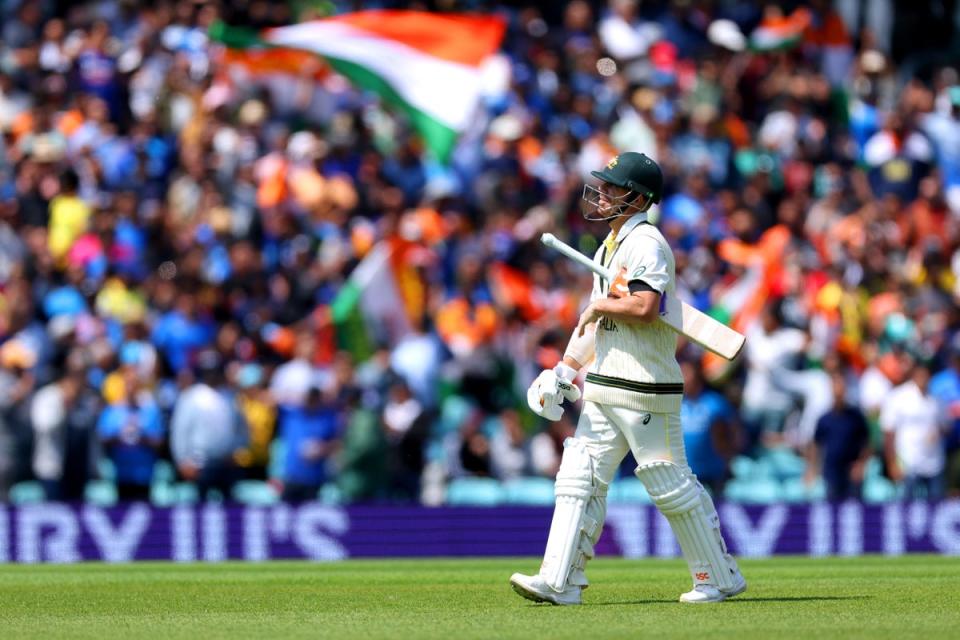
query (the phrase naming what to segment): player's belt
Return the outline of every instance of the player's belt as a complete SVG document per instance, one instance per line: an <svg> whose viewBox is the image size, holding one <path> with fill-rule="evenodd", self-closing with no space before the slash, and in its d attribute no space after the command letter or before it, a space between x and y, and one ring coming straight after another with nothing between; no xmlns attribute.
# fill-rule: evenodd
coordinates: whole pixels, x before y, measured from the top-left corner
<svg viewBox="0 0 960 640"><path fill-rule="evenodd" d="M586 382L645 394L655 394L674 395L683 393L683 383L646 383L592 373L586 374Z"/></svg>

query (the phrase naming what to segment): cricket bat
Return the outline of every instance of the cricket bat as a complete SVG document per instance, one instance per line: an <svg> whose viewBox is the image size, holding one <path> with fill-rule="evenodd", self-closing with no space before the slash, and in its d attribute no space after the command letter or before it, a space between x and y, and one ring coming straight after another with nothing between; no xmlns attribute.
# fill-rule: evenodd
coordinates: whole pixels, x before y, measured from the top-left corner
<svg viewBox="0 0 960 640"><path fill-rule="evenodd" d="M728 360L735 359L745 345L745 336L679 299L676 295L665 295L661 297L660 321L665 323L673 330L710 351ZM558 239L552 233L545 233L540 237L543 244L558 251L568 258L586 267L608 282L613 282L615 275L602 266Z"/></svg>

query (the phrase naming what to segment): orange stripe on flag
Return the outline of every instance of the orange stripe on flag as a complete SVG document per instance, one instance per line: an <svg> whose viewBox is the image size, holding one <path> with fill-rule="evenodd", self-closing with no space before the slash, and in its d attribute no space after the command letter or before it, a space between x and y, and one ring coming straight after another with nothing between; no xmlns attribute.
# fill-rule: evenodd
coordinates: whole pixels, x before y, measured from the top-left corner
<svg viewBox="0 0 960 640"><path fill-rule="evenodd" d="M479 15L447 14L398 10L370 10L334 16L326 20L351 26L374 35L399 42L426 54L449 61L476 67L497 50L504 34L506 25L502 19L496 16Z"/></svg>
<svg viewBox="0 0 960 640"><path fill-rule="evenodd" d="M783 269L780 259L783 255L790 241L790 232L785 225L777 225L764 232L756 244L747 244L735 239L726 239L720 242L717 253L720 258L732 264L747 266L760 262L763 269L763 278L761 283L735 314L731 323L732 328L745 335L751 324L759 317L770 296L773 284L779 277ZM732 369L732 363L710 352L705 352L702 362L703 369L708 380L716 381L726 376Z"/></svg>
<svg viewBox="0 0 960 640"><path fill-rule="evenodd" d="M488 272L495 294L504 305L518 309L525 321L534 321L540 318L544 312L541 306L534 301L532 280L523 272L498 262L491 265Z"/></svg>
<svg viewBox="0 0 960 640"><path fill-rule="evenodd" d="M241 65L255 75L277 73L296 75L308 74L318 79L324 77L329 74L329 67L321 58L309 52L280 48L271 48L267 49L224 49L222 62L226 64L236 64Z"/></svg>

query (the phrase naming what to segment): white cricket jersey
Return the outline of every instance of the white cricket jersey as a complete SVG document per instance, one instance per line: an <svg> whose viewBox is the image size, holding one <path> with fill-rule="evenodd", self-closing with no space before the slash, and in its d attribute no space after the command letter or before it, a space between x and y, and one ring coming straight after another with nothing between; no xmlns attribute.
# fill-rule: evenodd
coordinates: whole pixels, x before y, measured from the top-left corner
<svg viewBox="0 0 960 640"><path fill-rule="evenodd" d="M676 358L677 334L663 322L648 323L616 321L603 317L597 324L595 339L595 359L589 369L584 389L584 399L598 403L656 413L674 413L680 410L683 388L682 374ZM647 222L647 213L637 213L619 229L611 252L604 242L593 259L601 263L612 273L619 273L622 267L627 268L627 282L641 280L664 296L675 295L675 264L672 250L658 229ZM595 275L591 300L606 297L609 285Z"/></svg>
<svg viewBox="0 0 960 640"><path fill-rule="evenodd" d="M898 460L907 474L931 477L939 475L944 470L945 462L940 425L941 416L936 400L928 395L924 395L913 381L908 381L892 389L883 404L880 416L880 424L882 431L894 434L894 448Z"/></svg>

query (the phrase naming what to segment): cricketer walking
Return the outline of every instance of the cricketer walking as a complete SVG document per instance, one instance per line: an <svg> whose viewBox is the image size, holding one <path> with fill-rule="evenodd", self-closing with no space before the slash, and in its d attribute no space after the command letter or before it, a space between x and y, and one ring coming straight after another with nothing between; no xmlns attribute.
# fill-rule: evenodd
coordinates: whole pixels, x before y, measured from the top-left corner
<svg viewBox="0 0 960 640"><path fill-rule="evenodd" d="M584 185L583 212L588 220L608 222L611 231L593 258L618 277L610 284L595 274L590 303L581 316L560 364L539 374L528 391L528 404L535 413L551 421L561 418L563 400L577 401L581 394L574 381L581 368L589 365L583 392L584 405L574 436L566 440L555 486L556 504L543 560L538 575L515 574L509 579L514 590L527 599L561 605L581 604L582 592L588 585L585 570L605 521L607 488L629 449L638 463L635 473L673 529L689 567L694 587L679 597L683 603L715 603L744 592L747 584L723 540L715 506L686 462L679 414L683 390L682 375L676 356L676 334L665 323L657 322L661 296L675 294L675 264L672 250L658 229L646 220L650 206L661 199L664 178L658 165L644 154L625 151L593 175L601 181L598 187Z"/></svg>

